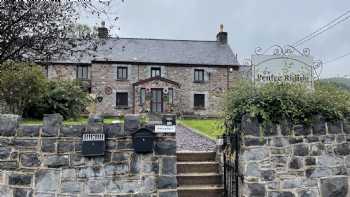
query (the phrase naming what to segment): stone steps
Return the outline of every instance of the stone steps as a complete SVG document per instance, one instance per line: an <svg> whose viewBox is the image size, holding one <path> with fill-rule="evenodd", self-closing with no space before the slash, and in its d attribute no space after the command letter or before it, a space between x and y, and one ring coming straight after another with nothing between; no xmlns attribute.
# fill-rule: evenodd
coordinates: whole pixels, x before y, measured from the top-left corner
<svg viewBox="0 0 350 197"><path fill-rule="evenodd" d="M223 187L215 186L193 186L191 187L178 187L178 196L181 197L222 197L224 192L224 188Z"/></svg>
<svg viewBox="0 0 350 197"><path fill-rule="evenodd" d="M210 173L206 174L180 174L177 176L178 184L180 185L184 185L188 186L193 185L221 185L222 181L221 179L222 177L220 174Z"/></svg>
<svg viewBox="0 0 350 197"><path fill-rule="evenodd" d="M185 173L218 173L218 169L219 165L218 162L211 161L209 162L177 162L177 172L182 174Z"/></svg>
<svg viewBox="0 0 350 197"><path fill-rule="evenodd" d="M223 196L224 190L222 186L222 176L219 172L219 164L215 161L216 156L216 152L181 152L177 154L177 165L178 197L219 197Z"/></svg>
<svg viewBox="0 0 350 197"><path fill-rule="evenodd" d="M205 161L215 161L216 153L214 152L177 152L177 161L180 162L189 162L194 161L198 162Z"/></svg>

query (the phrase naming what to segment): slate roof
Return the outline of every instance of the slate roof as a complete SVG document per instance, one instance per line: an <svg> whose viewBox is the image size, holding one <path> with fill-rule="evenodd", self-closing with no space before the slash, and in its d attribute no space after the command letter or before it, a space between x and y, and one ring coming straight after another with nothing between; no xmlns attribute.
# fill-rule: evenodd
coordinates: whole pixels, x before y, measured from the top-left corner
<svg viewBox="0 0 350 197"><path fill-rule="evenodd" d="M62 63L89 63L92 61L105 61L122 62L149 63L172 64L206 65L237 65L239 64L235 55L228 44L222 44L216 41L204 41L182 40L149 39L132 38L108 38L108 39L96 41L93 43L90 41L81 41L73 48L75 52L70 54L66 54L62 56L54 58L51 62Z"/></svg>

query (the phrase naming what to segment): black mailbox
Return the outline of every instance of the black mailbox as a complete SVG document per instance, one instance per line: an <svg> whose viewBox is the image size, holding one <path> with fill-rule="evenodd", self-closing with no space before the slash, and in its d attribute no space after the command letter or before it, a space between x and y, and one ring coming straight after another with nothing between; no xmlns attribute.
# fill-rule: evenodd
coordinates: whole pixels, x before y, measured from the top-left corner
<svg viewBox="0 0 350 197"><path fill-rule="evenodd" d="M97 156L104 155L105 149L105 134L104 134L98 133L100 134L83 134L82 147L82 155L85 156Z"/></svg>
<svg viewBox="0 0 350 197"><path fill-rule="evenodd" d="M133 146L136 153L149 153L153 152L154 140L154 133L150 130L146 128L141 128L132 135L133 142Z"/></svg>
<svg viewBox="0 0 350 197"><path fill-rule="evenodd" d="M164 125L173 126L171 125L176 125L176 115L169 114L167 115L163 115L162 118L162 124Z"/></svg>

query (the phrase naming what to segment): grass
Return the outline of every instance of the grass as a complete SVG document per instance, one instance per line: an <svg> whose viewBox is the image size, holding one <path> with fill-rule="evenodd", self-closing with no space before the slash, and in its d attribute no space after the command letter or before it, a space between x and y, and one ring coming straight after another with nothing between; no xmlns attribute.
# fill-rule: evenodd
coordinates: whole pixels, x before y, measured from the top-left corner
<svg viewBox="0 0 350 197"><path fill-rule="evenodd" d="M180 123L185 126L193 129L201 134L206 136L213 140L217 139L217 137L222 135L224 132L224 130L222 126L222 120L218 119L182 119L184 120L179 120L179 124Z"/></svg>
<svg viewBox="0 0 350 197"><path fill-rule="evenodd" d="M64 121L63 124L66 125L75 125L86 124L88 121L88 117L83 117L83 116L76 119L69 119ZM41 119L37 119L27 118L23 120L22 119L21 124L30 125L41 125L43 124L43 120ZM122 123L124 121L115 117L105 117L104 119L104 123L107 124L112 124L113 121L117 120L121 120Z"/></svg>

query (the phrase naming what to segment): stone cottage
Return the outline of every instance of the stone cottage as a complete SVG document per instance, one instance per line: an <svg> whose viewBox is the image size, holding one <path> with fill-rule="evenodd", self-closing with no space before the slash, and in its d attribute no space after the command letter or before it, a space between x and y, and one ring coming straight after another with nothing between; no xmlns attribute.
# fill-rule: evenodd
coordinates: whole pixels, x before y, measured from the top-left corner
<svg viewBox="0 0 350 197"><path fill-rule="evenodd" d="M222 25L215 41L179 40L153 39L127 38L117 38L109 37L107 28L101 26L98 30L99 39L80 41L69 54L62 55L44 63L45 73L49 79L58 80L70 80L77 79L85 83L85 89L101 99L96 106L97 113L105 115L118 115L122 113L139 113L143 112L166 113L172 112L184 115L216 116L220 110L225 90L234 85L239 76L239 65L236 55L229 46L227 32L223 31Z"/></svg>

